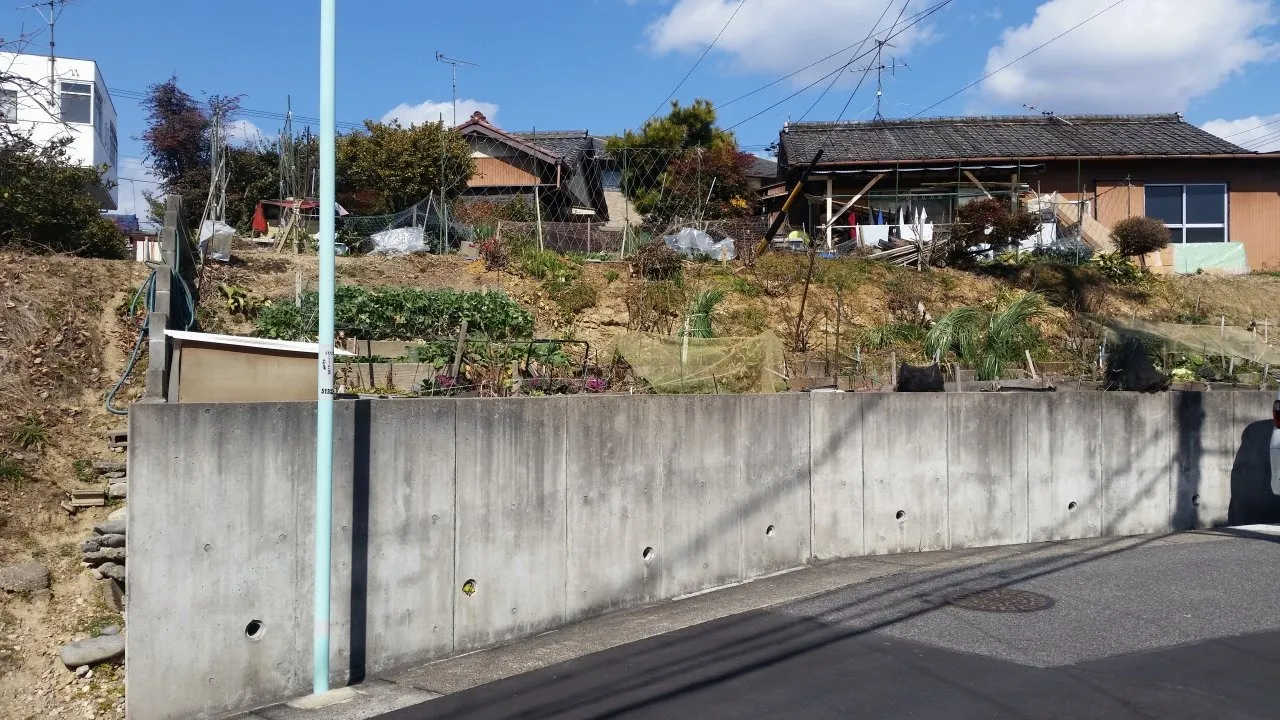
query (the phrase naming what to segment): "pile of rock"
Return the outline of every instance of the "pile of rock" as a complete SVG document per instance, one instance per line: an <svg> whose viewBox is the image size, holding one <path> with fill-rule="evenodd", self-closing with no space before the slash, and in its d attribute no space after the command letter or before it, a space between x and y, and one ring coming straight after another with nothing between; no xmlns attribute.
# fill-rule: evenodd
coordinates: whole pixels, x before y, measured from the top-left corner
<svg viewBox="0 0 1280 720"><path fill-rule="evenodd" d="M85 566L90 568L95 578L104 580L104 598L108 605L118 610L122 609L125 592L125 565L127 552L126 543L127 525L125 508L120 508L109 515L107 520L94 528L94 535L86 539L81 545L82 558Z"/></svg>
<svg viewBox="0 0 1280 720"><path fill-rule="evenodd" d="M122 462L95 460L92 465L100 480L107 485L106 495L108 499L123 499L127 497L128 481L126 464Z"/></svg>

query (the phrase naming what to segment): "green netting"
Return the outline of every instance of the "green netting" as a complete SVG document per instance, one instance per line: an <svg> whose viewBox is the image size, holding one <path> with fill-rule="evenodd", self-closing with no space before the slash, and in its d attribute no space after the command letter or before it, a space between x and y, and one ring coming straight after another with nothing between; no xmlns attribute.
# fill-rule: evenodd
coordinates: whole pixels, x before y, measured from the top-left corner
<svg viewBox="0 0 1280 720"><path fill-rule="evenodd" d="M617 351L631 366L637 376L649 382L656 391L662 393L770 393L785 390L786 384L783 372L783 351L781 341L771 333L742 338L686 338L636 332L621 336L617 344Z"/></svg>
<svg viewBox="0 0 1280 720"><path fill-rule="evenodd" d="M1263 334L1238 327L1222 326L1188 325L1137 320L1123 321L1104 321L1109 339L1113 342L1123 337L1137 337L1161 343L1171 352L1209 356L1232 357L1249 361L1262 365L1280 366L1280 351L1269 345Z"/></svg>

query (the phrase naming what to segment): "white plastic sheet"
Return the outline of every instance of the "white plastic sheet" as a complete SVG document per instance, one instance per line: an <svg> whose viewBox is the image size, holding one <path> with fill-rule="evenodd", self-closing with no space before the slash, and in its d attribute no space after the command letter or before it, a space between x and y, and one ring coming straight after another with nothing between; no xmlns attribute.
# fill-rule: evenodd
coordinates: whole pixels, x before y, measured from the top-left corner
<svg viewBox="0 0 1280 720"><path fill-rule="evenodd" d="M689 256L700 254L716 260L733 260L736 256L736 249L735 242L731 237L717 242L708 234L694 228L684 227L675 234L663 237L665 244L680 253Z"/></svg>
<svg viewBox="0 0 1280 720"><path fill-rule="evenodd" d="M201 225L198 240L198 246L202 256L223 262L229 262L231 258L231 251L232 241L236 235L235 229L226 223L210 220L204 220Z"/></svg>
<svg viewBox="0 0 1280 720"><path fill-rule="evenodd" d="M388 230L374 234L370 238L374 248L369 254L391 256L399 256L428 250L425 240L424 229L420 227L411 227Z"/></svg>

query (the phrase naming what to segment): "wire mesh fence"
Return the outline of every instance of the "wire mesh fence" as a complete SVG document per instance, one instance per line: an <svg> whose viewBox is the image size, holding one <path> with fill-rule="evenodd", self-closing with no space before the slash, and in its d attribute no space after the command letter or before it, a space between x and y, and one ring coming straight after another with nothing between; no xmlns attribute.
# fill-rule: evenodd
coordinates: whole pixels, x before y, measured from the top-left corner
<svg viewBox="0 0 1280 720"><path fill-rule="evenodd" d="M551 251L625 256L641 245L659 241L685 228L697 229L716 240L757 241L766 225L757 189L768 179L753 175L759 159L730 149L694 149L679 150L639 148L610 149L604 139L581 133L531 133L513 135L528 145L519 152L477 144L483 156L476 158L476 172L448 207L454 218L472 229L477 240L499 237L505 241L526 242Z"/></svg>

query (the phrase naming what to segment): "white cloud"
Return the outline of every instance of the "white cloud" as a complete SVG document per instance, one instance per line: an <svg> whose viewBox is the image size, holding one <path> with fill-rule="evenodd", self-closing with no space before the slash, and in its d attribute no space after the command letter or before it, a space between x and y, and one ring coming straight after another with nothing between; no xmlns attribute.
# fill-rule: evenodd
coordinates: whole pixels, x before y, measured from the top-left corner
<svg viewBox="0 0 1280 720"><path fill-rule="evenodd" d="M118 197L118 207L116 213L137 215L145 224L149 209L143 193L147 191L160 196L159 179L144 163L143 158L123 156L119 158L117 167L118 183L117 193Z"/></svg>
<svg viewBox="0 0 1280 720"><path fill-rule="evenodd" d="M260 128L253 123L247 120L237 120L227 124L226 128L228 143L234 145L243 145L260 140L267 138Z"/></svg>
<svg viewBox="0 0 1280 720"><path fill-rule="evenodd" d="M1209 93L1248 65L1274 57L1276 48L1260 32L1275 21L1270 0L1128 0L983 82L982 93L986 99L1016 105L1028 103L1060 112L1167 112L1184 110L1190 101ZM1039 6L1031 23L1006 29L999 44L988 52L986 72L991 72L1092 16L1115 0L1048 0Z"/></svg>
<svg viewBox="0 0 1280 720"><path fill-rule="evenodd" d="M453 101L436 102L428 100L416 105L402 103L385 114L381 119L384 124L395 120L406 126L439 122L442 116L446 123L452 123L453 115ZM467 121L473 113L478 111L484 114L490 122L496 124L496 117L499 109L498 105L473 99L459 99L457 103L457 124Z"/></svg>
<svg viewBox="0 0 1280 720"><path fill-rule="evenodd" d="M1256 115L1235 120L1217 119L1205 123L1202 128L1211 133L1250 150L1265 152L1280 151L1280 114L1261 116Z"/></svg>
<svg viewBox="0 0 1280 720"><path fill-rule="evenodd" d="M858 44L870 33L886 8L882 0L749 0L740 10L718 41L715 50L734 56L736 67L755 72L785 74L810 63L832 50ZM658 53L678 52L698 55L714 40L739 4L737 0L678 0L670 10L645 30L651 49ZM909 28L894 39L892 53L901 56L929 37L927 22ZM896 4L879 23L876 37L883 37L892 25L900 7ZM828 66L808 79L827 72L848 59L846 55L828 62ZM904 21L925 6L913 0L904 15Z"/></svg>

